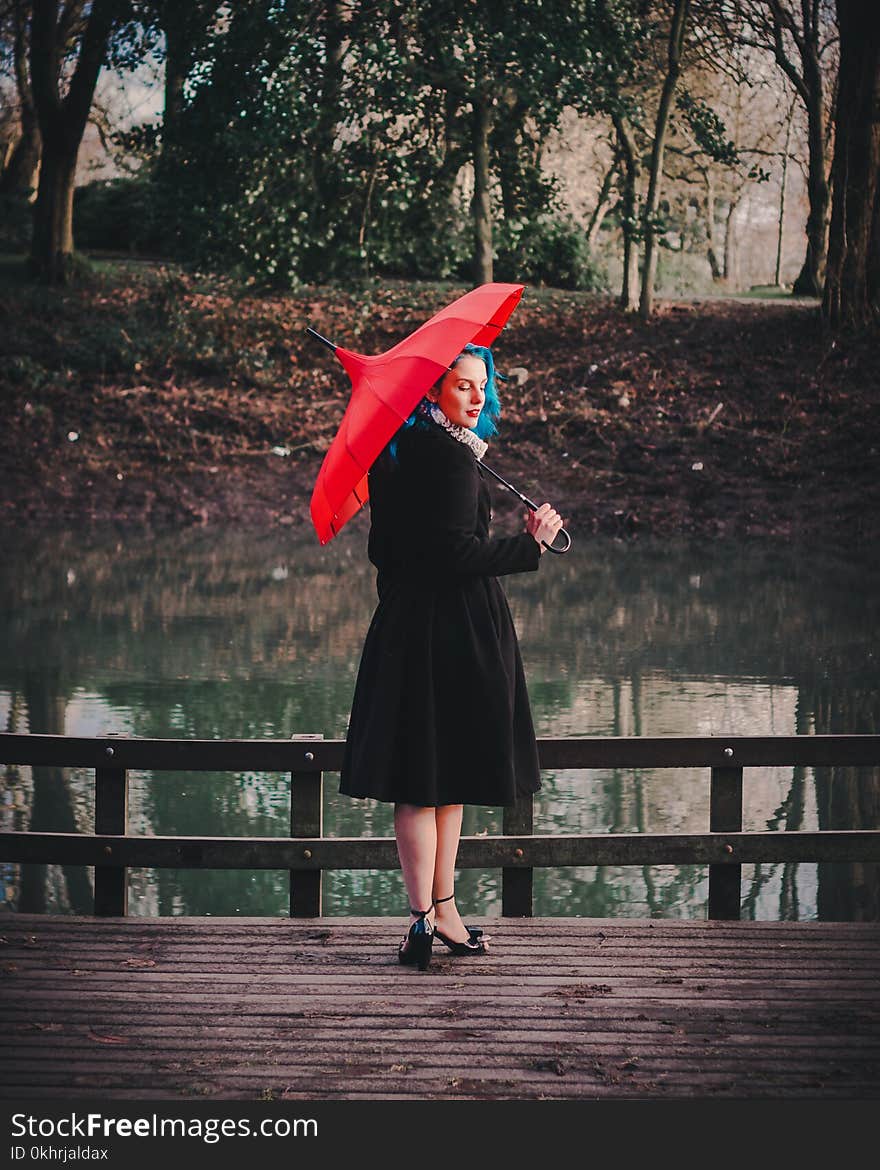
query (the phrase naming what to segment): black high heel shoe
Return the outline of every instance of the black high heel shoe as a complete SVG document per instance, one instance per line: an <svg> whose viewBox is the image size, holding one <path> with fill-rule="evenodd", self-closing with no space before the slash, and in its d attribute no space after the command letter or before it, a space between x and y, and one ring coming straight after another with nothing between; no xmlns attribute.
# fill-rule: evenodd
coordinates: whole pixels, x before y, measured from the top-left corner
<svg viewBox="0 0 880 1170"><path fill-rule="evenodd" d="M418 915L417 920L412 923L407 934L401 942L398 951L399 962L406 965L417 965L420 971L427 970L431 957L434 933L430 923L425 919L433 907L423 911L410 908L411 913Z"/></svg>
<svg viewBox="0 0 880 1170"><path fill-rule="evenodd" d="M451 939L444 935L435 925L433 933L455 956L472 955L480 955L488 953L488 948L483 938L483 930L468 926L464 927L468 931L469 939L463 943ZM454 893L445 898L434 900L433 906L452 900L455 896Z"/></svg>

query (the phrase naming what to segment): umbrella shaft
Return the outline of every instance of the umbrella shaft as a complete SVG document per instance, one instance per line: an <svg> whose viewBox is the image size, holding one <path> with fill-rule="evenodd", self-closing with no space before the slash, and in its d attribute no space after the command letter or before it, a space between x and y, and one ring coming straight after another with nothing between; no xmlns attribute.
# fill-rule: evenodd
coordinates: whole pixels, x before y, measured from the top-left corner
<svg viewBox="0 0 880 1170"><path fill-rule="evenodd" d="M478 465L496 478L504 487L515 495L535 513L538 506L490 467L481 461ZM566 542L563 548L558 549L549 544L542 542L548 551L558 554L564 554L571 546L571 537L565 529L561 528L558 533Z"/></svg>
<svg viewBox="0 0 880 1170"><path fill-rule="evenodd" d="M538 505L520 492L511 484L498 473L481 461L480 465L493 476L508 490L514 494L533 511L537 510Z"/></svg>

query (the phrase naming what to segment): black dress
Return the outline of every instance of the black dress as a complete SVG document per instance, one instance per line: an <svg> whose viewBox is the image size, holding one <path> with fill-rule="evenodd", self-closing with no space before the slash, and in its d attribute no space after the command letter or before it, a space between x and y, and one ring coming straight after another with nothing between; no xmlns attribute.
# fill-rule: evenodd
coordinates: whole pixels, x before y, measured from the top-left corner
<svg viewBox="0 0 880 1170"><path fill-rule="evenodd" d="M498 575L538 569L541 549L529 533L489 539L490 494L473 451L434 423L425 422L398 431L396 463L386 448L369 474L371 520L368 553L377 570L378 605L367 633L359 667L341 773L340 791L350 796L428 806L447 804L506 805L540 788L537 746L515 628Z"/></svg>

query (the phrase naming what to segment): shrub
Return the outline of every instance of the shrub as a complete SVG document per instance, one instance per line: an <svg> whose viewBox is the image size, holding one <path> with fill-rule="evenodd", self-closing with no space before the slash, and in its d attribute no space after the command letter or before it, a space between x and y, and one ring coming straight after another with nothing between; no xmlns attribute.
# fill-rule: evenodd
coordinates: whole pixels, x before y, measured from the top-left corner
<svg viewBox="0 0 880 1170"><path fill-rule="evenodd" d="M77 247L140 254L165 255L169 254L169 241L164 239L157 190L150 178L126 177L109 180L99 181L77 188L74 199L74 232Z"/></svg>
<svg viewBox="0 0 880 1170"><path fill-rule="evenodd" d="M495 237L496 260L495 279L501 281L522 281L573 290L603 292L610 291L606 272L591 253L584 230L569 217L555 216L542 216L532 220L503 220L496 226Z"/></svg>
<svg viewBox="0 0 880 1170"><path fill-rule="evenodd" d="M15 253L26 252L30 246L32 223L32 206L25 193L0 194L0 251Z"/></svg>

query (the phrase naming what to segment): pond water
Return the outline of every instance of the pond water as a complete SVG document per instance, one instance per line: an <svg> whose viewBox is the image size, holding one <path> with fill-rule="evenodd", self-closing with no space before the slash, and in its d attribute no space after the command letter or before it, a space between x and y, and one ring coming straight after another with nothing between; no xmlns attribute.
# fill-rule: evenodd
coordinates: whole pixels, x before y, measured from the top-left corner
<svg viewBox="0 0 880 1170"><path fill-rule="evenodd" d="M375 603L375 572L366 557L366 522L361 516L323 550L310 532L231 529L6 533L0 579L0 728L9 731L94 736L113 734L166 738L286 738L303 732L344 739L361 646ZM503 578L520 641L538 736L877 734L880 727L880 674L874 638L880 602L868 554L790 547L778 541L707 542L581 537L565 557L545 558L539 572ZM699 769L616 770L546 771L536 803L536 833L705 832L708 828L709 771ZM289 782L285 775L261 773L186 774L135 772L130 776L130 832L145 834L284 836L289 830ZM705 867L603 867L535 870L536 915L704 917L709 878ZM767 768L745 770L744 830L880 827L880 768ZM767 864L743 867L743 916L764 919L877 919L880 900L880 865ZM287 872L131 870L130 913L143 915L282 915L288 912ZM0 760L0 829L91 832L93 828L93 770L5 765ZM0 864L0 908L33 912L90 913L92 873L86 868ZM407 901L398 872L354 871L324 875L324 914L405 916ZM325 833L342 836L392 836L391 806L339 797L337 774L325 775ZM459 903L468 914L500 914L500 871L464 871L458 876ZM500 833L502 810L467 807L464 834Z"/></svg>

